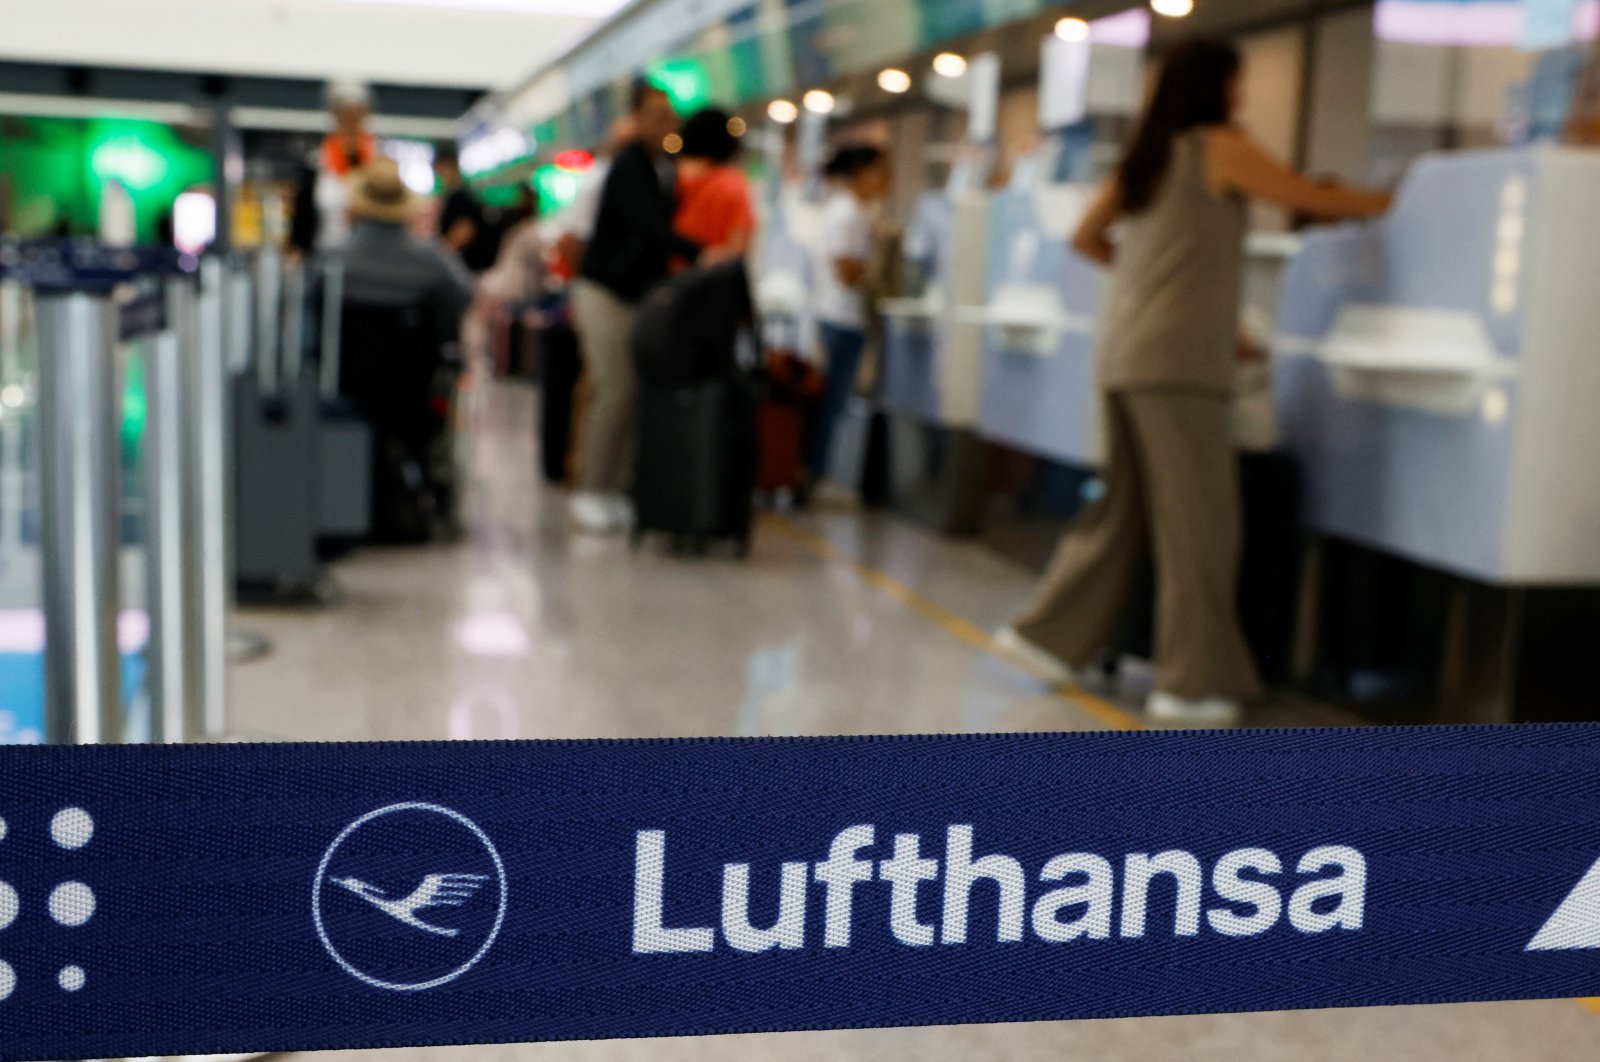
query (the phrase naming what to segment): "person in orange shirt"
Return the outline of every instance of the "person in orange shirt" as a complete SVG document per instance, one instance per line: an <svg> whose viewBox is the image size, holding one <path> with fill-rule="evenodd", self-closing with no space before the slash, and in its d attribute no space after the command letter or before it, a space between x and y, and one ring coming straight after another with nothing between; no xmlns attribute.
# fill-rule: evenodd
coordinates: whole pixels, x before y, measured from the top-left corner
<svg viewBox="0 0 1600 1062"><path fill-rule="evenodd" d="M379 158L378 143L366 127L371 107L370 93L366 86L353 82L334 82L327 87L327 98L334 125L304 173L295 200L289 246L299 255L307 256L343 245L352 231L349 214L352 176Z"/></svg>
<svg viewBox="0 0 1600 1062"><path fill-rule="evenodd" d="M720 260L746 254L752 243L757 223L747 182L735 163L741 148L741 139L732 132L733 123L729 113L709 107L689 117L681 129L682 146L677 167L678 202L674 225L679 234L711 252L711 257Z"/></svg>
<svg viewBox="0 0 1600 1062"><path fill-rule="evenodd" d="M364 86L352 83L341 83L330 86L328 94L335 127L324 139L320 159L322 169L346 180L355 172L362 169L378 156L377 139L365 128L370 112L370 98Z"/></svg>

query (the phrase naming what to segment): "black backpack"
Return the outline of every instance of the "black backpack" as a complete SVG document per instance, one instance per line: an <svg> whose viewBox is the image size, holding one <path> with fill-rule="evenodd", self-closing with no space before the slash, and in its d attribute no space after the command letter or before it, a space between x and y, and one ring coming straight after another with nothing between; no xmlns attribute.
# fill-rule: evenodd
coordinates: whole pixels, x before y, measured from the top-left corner
<svg viewBox="0 0 1600 1062"><path fill-rule="evenodd" d="M734 260L709 268L688 270L657 286L646 296L638 315L633 346L640 381L649 386L670 387L693 385L734 372L740 335L750 327L753 316L753 300L747 271L743 260Z"/></svg>

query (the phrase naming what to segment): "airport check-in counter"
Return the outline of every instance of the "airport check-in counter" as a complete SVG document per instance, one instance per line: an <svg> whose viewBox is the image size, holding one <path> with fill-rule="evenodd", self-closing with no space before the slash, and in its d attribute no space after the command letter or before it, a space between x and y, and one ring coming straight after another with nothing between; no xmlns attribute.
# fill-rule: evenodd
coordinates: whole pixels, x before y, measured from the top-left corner
<svg viewBox="0 0 1600 1062"><path fill-rule="evenodd" d="M991 196L974 188L925 193L917 202L901 243L903 289L901 296L879 301L882 343L876 401L889 417L889 492L891 504L945 531L955 533L974 531L979 520L979 487L984 469L984 451L974 429L978 411L982 354L982 327L960 316L959 307L981 297L987 282L986 265Z"/></svg>
<svg viewBox="0 0 1600 1062"><path fill-rule="evenodd" d="M1106 282L1105 270L1072 251L1070 237L1097 190L1090 184L1047 184L1015 186L996 197L991 214L990 283L985 303L960 307L958 315L984 329L978 424L982 437L1011 451L1044 459L1085 475L1100 466L1105 456L1094 356ZM1273 333L1285 269L1300 244L1297 236L1259 231L1248 238L1240 320L1242 333L1265 345ZM1241 391L1260 388L1259 402L1248 396L1243 401L1267 409L1250 420L1269 423L1248 433L1255 448L1269 448L1277 442L1262 368L1240 370Z"/></svg>
<svg viewBox="0 0 1600 1062"><path fill-rule="evenodd" d="M879 398L886 409L947 427L970 428L976 420L981 366L981 328L957 317L957 306L982 295L985 285L986 233L989 223L989 197L981 192L967 191L954 194L928 193L919 198L902 242L906 283L902 297L882 301L879 308L883 317L883 359Z"/></svg>
<svg viewBox="0 0 1600 1062"><path fill-rule="evenodd" d="M982 328L983 351L978 423L983 436L1020 451L1081 468L1098 466L1102 459L1094 366L1095 324L1103 287L1102 270L1070 250L1070 237L1094 193L1091 185L1047 184L1007 189L995 198L991 217L989 258L991 279L986 302L961 308L963 318Z"/></svg>
<svg viewBox="0 0 1600 1062"><path fill-rule="evenodd" d="M1453 579L1440 622L1439 669L1448 676L1436 689L1440 712L1489 719L1558 715L1560 660L1551 654L1554 642L1570 643L1576 618L1600 612L1593 589L1600 585L1600 419L1593 407L1600 390L1600 301L1591 290L1600 271L1600 156L1545 146L1424 158L1408 175L1391 214L1379 223L1312 232L1286 274L1275 343L1278 410L1286 440L1305 468L1307 525L1319 534ZM1322 595L1342 592L1324 577Z"/></svg>
<svg viewBox="0 0 1600 1062"><path fill-rule="evenodd" d="M754 295L760 316L762 340L766 350L787 351L812 362L820 361L820 340L812 294L817 253L814 244L820 225L822 204L809 198L800 186L784 186L757 197L763 208L754 254ZM831 480L859 493L866 493L866 450L871 418L870 404L860 399L852 401L838 425L827 472Z"/></svg>

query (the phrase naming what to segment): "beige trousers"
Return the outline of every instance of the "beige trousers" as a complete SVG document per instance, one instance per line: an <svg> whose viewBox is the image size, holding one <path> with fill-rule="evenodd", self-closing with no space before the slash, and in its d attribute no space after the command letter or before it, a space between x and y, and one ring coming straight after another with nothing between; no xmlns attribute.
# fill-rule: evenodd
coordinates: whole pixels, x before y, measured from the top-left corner
<svg viewBox="0 0 1600 1062"><path fill-rule="evenodd" d="M1108 447L1104 497L1088 509L1060 543L1031 607L1014 625L1024 637L1075 667L1087 666L1110 642L1119 628L1130 588L1147 553L1153 551L1157 579L1155 677L1158 689L1187 699L1218 695L1245 699L1259 693L1259 679L1237 618L1238 570L1242 531L1237 463L1229 431L1230 404L1226 396L1199 391L1119 391L1106 396Z"/></svg>
<svg viewBox="0 0 1600 1062"><path fill-rule="evenodd" d="M622 300L604 286L580 279L575 286L573 302L576 326L581 342L589 396L581 442L579 488L587 492L610 493L626 490L631 484L637 432L637 402L638 386L632 343L637 307Z"/></svg>

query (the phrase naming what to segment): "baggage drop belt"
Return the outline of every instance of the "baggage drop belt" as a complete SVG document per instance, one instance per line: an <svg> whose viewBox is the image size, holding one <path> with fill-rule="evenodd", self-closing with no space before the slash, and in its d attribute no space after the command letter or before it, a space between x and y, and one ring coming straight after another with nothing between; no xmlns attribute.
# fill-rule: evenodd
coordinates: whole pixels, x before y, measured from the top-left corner
<svg viewBox="0 0 1600 1062"><path fill-rule="evenodd" d="M0 1059L29 1059L284 1051L1055 1019L1528 998L1600 993L1600 724L1488 727L653 741L3 748L0 759Z"/></svg>

